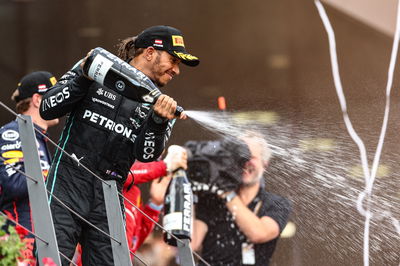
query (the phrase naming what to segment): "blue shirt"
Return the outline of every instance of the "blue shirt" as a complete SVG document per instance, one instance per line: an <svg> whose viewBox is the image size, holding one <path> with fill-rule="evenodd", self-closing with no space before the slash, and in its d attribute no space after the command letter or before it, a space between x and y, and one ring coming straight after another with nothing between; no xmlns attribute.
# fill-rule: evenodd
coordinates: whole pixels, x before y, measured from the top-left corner
<svg viewBox="0 0 400 266"><path fill-rule="evenodd" d="M18 172L13 168L16 168L24 172L24 161L17 121L14 120L0 128L0 155L2 159L0 163L0 210L7 214L11 218L15 220L23 226L32 231L32 224L30 212L29 199L25 174L24 175ZM46 139L42 135L35 131L40 161L41 166L44 178L45 178L50 167L50 160L51 160L46 143ZM46 132L38 126L34 125L36 129L37 129L44 133Z"/></svg>

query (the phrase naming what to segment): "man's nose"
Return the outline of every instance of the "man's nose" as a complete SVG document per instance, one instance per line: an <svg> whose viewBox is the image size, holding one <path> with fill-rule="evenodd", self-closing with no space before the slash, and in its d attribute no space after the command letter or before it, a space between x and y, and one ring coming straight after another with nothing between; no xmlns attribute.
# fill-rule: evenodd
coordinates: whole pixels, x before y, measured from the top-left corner
<svg viewBox="0 0 400 266"><path fill-rule="evenodd" d="M176 64L173 66L173 70L175 74L175 75L179 75L180 73L180 69L178 64Z"/></svg>
<svg viewBox="0 0 400 266"><path fill-rule="evenodd" d="M251 159L245 163L245 168L248 168L254 165L252 162L252 159Z"/></svg>

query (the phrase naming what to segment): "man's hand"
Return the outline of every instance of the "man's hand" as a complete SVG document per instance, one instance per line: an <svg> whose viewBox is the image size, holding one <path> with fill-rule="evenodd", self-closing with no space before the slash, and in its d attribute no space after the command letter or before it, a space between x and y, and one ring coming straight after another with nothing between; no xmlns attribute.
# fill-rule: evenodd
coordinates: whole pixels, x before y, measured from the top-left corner
<svg viewBox="0 0 400 266"><path fill-rule="evenodd" d="M150 189L150 201L157 205L160 205L164 203L164 199L167 188L172 177L171 175L167 175L167 176L156 179L152 181Z"/></svg>
<svg viewBox="0 0 400 266"><path fill-rule="evenodd" d="M187 169L187 153L186 149L180 146L176 145L171 145L168 149L167 155L166 156L163 161L165 162L169 171L174 171L178 169L179 168Z"/></svg>
<svg viewBox="0 0 400 266"><path fill-rule="evenodd" d="M168 96L164 94L160 95L153 107L155 114L163 118L169 119L170 120L176 118L175 113L177 105L177 103L173 98ZM184 112L177 118L181 119L186 119L186 113L185 115Z"/></svg>
<svg viewBox="0 0 400 266"><path fill-rule="evenodd" d="M81 69L83 70L83 68L85 64L88 57L92 54L93 50L94 49L90 50L87 54L85 58L83 58L80 64ZM82 74L88 79L93 80L92 78L88 76L84 73Z"/></svg>

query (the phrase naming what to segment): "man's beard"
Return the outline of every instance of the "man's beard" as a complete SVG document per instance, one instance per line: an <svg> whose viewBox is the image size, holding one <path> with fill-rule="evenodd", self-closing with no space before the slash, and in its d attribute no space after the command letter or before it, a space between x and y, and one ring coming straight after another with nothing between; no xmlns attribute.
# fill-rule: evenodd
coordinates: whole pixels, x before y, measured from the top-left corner
<svg viewBox="0 0 400 266"><path fill-rule="evenodd" d="M260 182L260 181L263 177L264 171L261 171L258 175L249 182L246 183L242 182L241 185L243 187L250 187Z"/></svg>
<svg viewBox="0 0 400 266"><path fill-rule="evenodd" d="M154 78L153 82L159 87L162 87L166 84L161 83L158 77L162 76L164 74L160 69L160 54L157 50L157 56L155 60L154 64L151 69L151 71L153 74Z"/></svg>

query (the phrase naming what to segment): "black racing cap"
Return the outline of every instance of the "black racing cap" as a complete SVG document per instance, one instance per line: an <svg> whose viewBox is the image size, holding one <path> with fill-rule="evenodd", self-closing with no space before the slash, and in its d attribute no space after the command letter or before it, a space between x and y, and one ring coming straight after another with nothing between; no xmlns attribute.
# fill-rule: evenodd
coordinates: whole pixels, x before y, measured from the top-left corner
<svg viewBox="0 0 400 266"><path fill-rule="evenodd" d="M151 46L158 50L162 50L167 52L173 56L179 58L185 64L189 66L196 66L200 63L199 58L190 54L186 51L182 34L178 29L168 26L159 25L148 28L138 35L135 41L135 48L146 48Z"/></svg>
<svg viewBox="0 0 400 266"><path fill-rule="evenodd" d="M57 80L52 73L45 71L37 71L26 75L21 80L18 84L17 89L19 93L17 97L15 97L15 101L18 102L27 98L33 97L31 96L36 93L43 94L51 87L56 84Z"/></svg>

